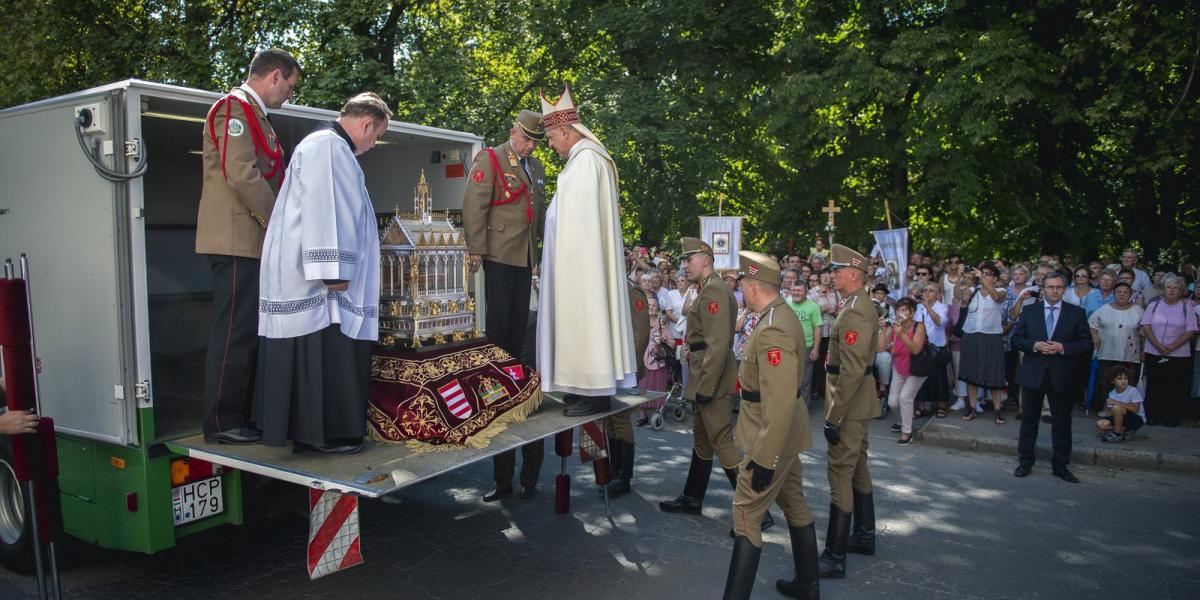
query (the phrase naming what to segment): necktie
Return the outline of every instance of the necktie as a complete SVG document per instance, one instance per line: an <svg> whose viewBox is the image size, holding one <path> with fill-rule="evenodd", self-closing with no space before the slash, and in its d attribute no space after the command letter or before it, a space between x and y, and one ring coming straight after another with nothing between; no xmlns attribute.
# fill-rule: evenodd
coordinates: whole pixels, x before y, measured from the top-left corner
<svg viewBox="0 0 1200 600"><path fill-rule="evenodd" d="M1059 306L1048 306L1049 313L1046 320L1047 334L1048 341L1052 336L1056 320L1056 311Z"/></svg>
<svg viewBox="0 0 1200 600"><path fill-rule="evenodd" d="M531 175L529 169L527 159L522 159L521 162L522 167L528 179L532 181Z"/></svg>

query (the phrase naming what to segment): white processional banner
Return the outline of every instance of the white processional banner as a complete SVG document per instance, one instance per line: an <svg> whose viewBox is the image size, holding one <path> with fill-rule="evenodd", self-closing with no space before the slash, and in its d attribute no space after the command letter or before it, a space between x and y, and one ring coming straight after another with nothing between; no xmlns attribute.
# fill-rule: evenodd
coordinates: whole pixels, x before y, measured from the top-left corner
<svg viewBox="0 0 1200 600"><path fill-rule="evenodd" d="M738 254L743 246L741 238L743 217L739 216L723 216L715 217L700 217L701 223L701 239L710 244L714 253L714 269L736 269L739 265Z"/></svg>
<svg viewBox="0 0 1200 600"><path fill-rule="evenodd" d="M877 279L886 283L890 291L889 295L894 299L899 299L905 292L907 284L906 277L908 253L908 233L907 228L873 231L877 244L872 253L872 258L882 255L883 266L881 271L876 273Z"/></svg>

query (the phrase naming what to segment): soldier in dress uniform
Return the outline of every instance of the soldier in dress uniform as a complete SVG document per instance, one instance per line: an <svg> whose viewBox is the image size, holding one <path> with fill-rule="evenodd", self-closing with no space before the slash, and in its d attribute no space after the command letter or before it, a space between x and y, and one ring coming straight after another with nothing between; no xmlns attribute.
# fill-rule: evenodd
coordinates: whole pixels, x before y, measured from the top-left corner
<svg viewBox="0 0 1200 600"><path fill-rule="evenodd" d="M737 309L736 298L713 268L713 252L709 244L697 238L685 237L681 239L682 249L681 260L690 280L699 285L700 289L686 316L688 360L690 372L683 398L695 401L696 410L693 421L693 447L690 466L683 492L677 499L660 502L660 510L672 513L700 514L711 473L713 457L717 457L732 486L736 488L739 459L733 441L731 418L731 401L737 382L737 364L732 352L732 339ZM764 529L773 524L770 512L765 512L763 523Z"/></svg>
<svg viewBox="0 0 1200 600"><path fill-rule="evenodd" d="M203 430L207 443L252 443L261 441L261 432L248 426L247 417L253 400L258 348L259 265L266 228L287 167L283 150L265 111L278 108L290 98L301 74L297 61L287 52L274 48L258 52L251 62L247 80L211 106L202 131L203 179L197 219L196 253L207 256L213 278L213 323L207 352L203 412Z"/></svg>
<svg viewBox="0 0 1200 600"><path fill-rule="evenodd" d="M603 419L607 434L610 464L613 472L612 480L607 486L610 497L628 494L631 490L631 481L633 473L635 450L635 438L632 420L635 409L629 409ZM648 314L648 300L645 292L631 280L626 278L633 328L633 337L637 359L637 375L639 382L645 375L645 365L642 357L650 338L650 326Z"/></svg>
<svg viewBox="0 0 1200 600"><path fill-rule="evenodd" d="M545 139L542 114L522 109L510 130L508 142L480 151L474 159L463 200L463 220L471 270L475 271L482 266L484 271L486 308L485 323L488 340L516 358L521 358L527 329L532 272L538 261L537 244L542 232L545 183L544 166L531 154L538 143ZM534 492L544 455L544 440L538 440L522 446L521 498L528 498ZM489 502L511 495L516 458L514 449L498 454L493 460L495 488L483 497Z"/></svg>
<svg viewBox="0 0 1200 600"><path fill-rule="evenodd" d="M735 543L724 596L727 600L750 598L763 543L759 521L775 502L782 508L789 527L796 578L777 582L777 590L789 597L819 599L819 587L815 530L812 514L804 497L800 453L810 448L812 443L807 406L798 392L804 376L806 348L801 323L780 295L778 262L763 254L744 251L739 253L739 276L747 309L760 314L760 319L745 345L745 355L738 374L742 387L742 402L736 436L737 444L744 454L738 475L732 510Z"/></svg>
<svg viewBox="0 0 1200 600"><path fill-rule="evenodd" d="M846 551L874 555L875 521L871 480L868 468L868 421L880 415L880 406L876 399L876 378L873 365L878 340L881 335L878 314L864 286L869 262L863 255L843 245L833 244L831 251L831 264L835 288L846 300L832 327L826 369L826 383L828 403L824 432L828 444L827 467L831 498L830 516L825 547L820 559L820 577L844 578ZM850 535L851 510L853 514L854 535Z"/></svg>

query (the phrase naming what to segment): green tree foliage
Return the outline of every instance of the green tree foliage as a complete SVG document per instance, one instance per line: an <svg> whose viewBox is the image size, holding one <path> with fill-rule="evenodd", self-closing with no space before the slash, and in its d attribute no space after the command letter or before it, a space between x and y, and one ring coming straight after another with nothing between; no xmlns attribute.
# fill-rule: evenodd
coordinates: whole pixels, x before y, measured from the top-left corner
<svg viewBox="0 0 1200 600"><path fill-rule="evenodd" d="M1107 254L1132 243L1157 256L1195 255L1200 239L1200 10L1193 1L1125 2L1114 0L864 0L854 3L807 0L655 0L633 1L525 0L497 3L474 0L51 0L0 4L0 17L13 33L0 46L0 106L10 106L131 76L208 89L225 89L239 81L255 49L275 45L291 49L306 69L298 102L330 109L364 88L380 92L406 121L481 133L491 142L503 139L517 109L537 109L539 91L555 96L570 81L585 121L605 142L620 166L626 236L631 242L666 243L697 230L697 216L724 211L748 216L747 240L775 252L806 246L825 226L819 207L832 198L845 208L838 218L837 239L867 247L871 230L886 227L884 200L890 204L896 226L909 225L916 246L974 255L1028 255L1046 250ZM553 171L561 162L545 147L538 149Z"/></svg>

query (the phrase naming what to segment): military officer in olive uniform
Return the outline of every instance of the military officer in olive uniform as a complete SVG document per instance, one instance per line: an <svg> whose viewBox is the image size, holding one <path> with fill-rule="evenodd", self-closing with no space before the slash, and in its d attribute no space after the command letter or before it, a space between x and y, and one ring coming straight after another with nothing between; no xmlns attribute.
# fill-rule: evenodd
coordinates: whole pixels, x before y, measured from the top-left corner
<svg viewBox="0 0 1200 600"><path fill-rule="evenodd" d="M213 321L207 350L203 404L203 433L207 443L247 444L262 441L261 432L248 424L255 385L258 345L259 266L266 229L287 166L282 145L274 132L266 111L280 108L291 96L301 74L297 61L286 51L273 48L258 52L251 61L246 81L215 102L209 110L202 131L202 189L198 207L195 253L207 256L213 279Z"/></svg>
<svg viewBox="0 0 1200 600"><path fill-rule="evenodd" d="M820 560L820 577L845 578L845 556L847 551L870 555L874 554L875 522L871 480L868 468L868 421L880 415L880 408L876 398L876 378L873 366L878 340L881 335L878 315L864 286L869 262L863 255L843 245L834 244L830 251L835 289L846 299L832 327L826 369L828 376L826 382L828 403L824 432L828 444L827 467L831 498L830 516L825 547ZM854 535L850 535L851 511L853 511Z"/></svg>
<svg viewBox="0 0 1200 600"><path fill-rule="evenodd" d="M537 245L542 232L544 195L544 167L532 154L538 142L545 139L541 114L522 109L509 132L509 140L497 146L484 149L477 154L472 165L463 199L463 220L471 270L484 269L485 321L488 339L514 357L521 358L528 323L532 269L538 264ZM544 441L539 439L522 447L521 498L528 498L534 492L544 455ZM515 449L497 455L493 460L495 488L483 497L489 502L511 495L515 463Z"/></svg>
<svg viewBox="0 0 1200 600"><path fill-rule="evenodd" d="M736 299L713 268L713 252L709 244L697 238L685 237L681 239L683 266L690 280L699 285L700 289L686 316L688 361L690 373L684 392L684 398L695 402L696 411L693 420L693 448L689 471L682 495L673 500L660 502L660 509L666 512L700 514L711 473L713 457L717 457L732 486L736 487L738 458L732 435L731 402L737 382L737 365L732 353L732 339L736 316ZM763 529L769 527L773 522L769 513L764 514Z"/></svg>
<svg viewBox="0 0 1200 600"><path fill-rule="evenodd" d="M727 600L750 598L763 542L759 522L774 502L782 508L789 527L796 578L777 582L777 589L788 597L819 599L818 561L813 517L804 497L800 453L810 448L812 443L807 406L798 393L804 375L806 351L801 323L780 295L778 262L761 253L744 251L739 254L742 289L747 308L761 316L745 345L745 355L738 374L742 387L742 401L735 439L744 454L738 475L732 510L735 544L724 596Z"/></svg>
<svg viewBox="0 0 1200 600"><path fill-rule="evenodd" d="M613 497L628 494L631 490L635 451L635 440L633 427L631 421L635 409L629 409L603 419L607 435L610 464L613 474L612 480L608 485L609 496ZM631 279L626 280L630 304L635 350L637 358L637 376L639 381L645 376L645 366L642 354L649 343L650 331L647 296Z"/></svg>

